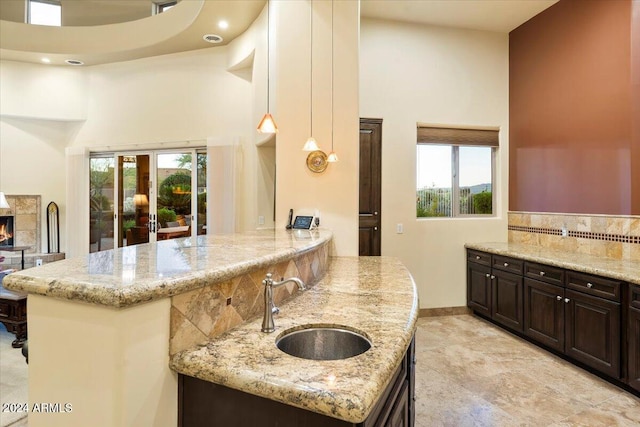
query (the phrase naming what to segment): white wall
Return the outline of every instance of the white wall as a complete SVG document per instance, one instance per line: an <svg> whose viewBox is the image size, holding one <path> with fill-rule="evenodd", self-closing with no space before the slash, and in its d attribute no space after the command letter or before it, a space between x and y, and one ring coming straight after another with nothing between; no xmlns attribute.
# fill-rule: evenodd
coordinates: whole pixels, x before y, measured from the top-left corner
<svg viewBox="0 0 640 427"><path fill-rule="evenodd" d="M466 275L464 243L480 241L507 241L508 173L508 34L416 25L362 18L360 38L360 117L383 118L382 203L382 255L398 256L410 270L418 286L421 308L466 306ZM416 193L416 122L476 126L500 126L500 147L497 162L497 217L489 219L417 219L415 203ZM404 224L404 234L396 234L397 223Z"/></svg>
<svg viewBox="0 0 640 427"><path fill-rule="evenodd" d="M49 66L8 61L0 61L0 142L0 189L9 194L42 195L41 214L42 248L34 248L36 252L47 252L46 205L53 200L60 207L61 247L63 251L66 243L66 230L64 218L66 213L65 166L64 148L74 136L87 114L88 83L84 72L77 68Z"/></svg>

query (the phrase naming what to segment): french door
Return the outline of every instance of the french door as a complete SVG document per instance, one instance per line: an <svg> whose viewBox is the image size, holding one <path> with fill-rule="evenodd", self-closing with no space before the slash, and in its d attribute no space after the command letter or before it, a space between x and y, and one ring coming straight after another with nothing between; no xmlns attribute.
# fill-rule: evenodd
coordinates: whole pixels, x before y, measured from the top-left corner
<svg viewBox="0 0 640 427"><path fill-rule="evenodd" d="M191 149L185 150L111 153L92 156L90 160L90 187L91 191L90 216L90 252L162 240L206 234L206 153Z"/></svg>

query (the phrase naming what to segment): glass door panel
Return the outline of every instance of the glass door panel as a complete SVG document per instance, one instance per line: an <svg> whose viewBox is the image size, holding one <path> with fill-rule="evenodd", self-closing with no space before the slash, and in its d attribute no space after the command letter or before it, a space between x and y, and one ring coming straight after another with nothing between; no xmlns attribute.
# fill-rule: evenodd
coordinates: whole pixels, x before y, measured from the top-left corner
<svg viewBox="0 0 640 427"><path fill-rule="evenodd" d="M206 183L207 169L207 152L198 152L197 155L197 226L197 235L202 235L207 233L206 225L207 201L207 187Z"/></svg>
<svg viewBox="0 0 640 427"><path fill-rule="evenodd" d="M115 190L114 186L115 164L114 156L106 157L90 157L90 253L114 248L114 200Z"/></svg>
<svg viewBox="0 0 640 427"><path fill-rule="evenodd" d="M127 246L149 242L149 218L150 208L149 204L150 196L150 154L129 154L117 156L118 168L118 210L117 219L118 247Z"/></svg>
<svg viewBox="0 0 640 427"><path fill-rule="evenodd" d="M193 157L196 152L191 151L172 153L157 153L157 197L156 201L157 209L157 240L163 240L191 236L192 232L192 179Z"/></svg>

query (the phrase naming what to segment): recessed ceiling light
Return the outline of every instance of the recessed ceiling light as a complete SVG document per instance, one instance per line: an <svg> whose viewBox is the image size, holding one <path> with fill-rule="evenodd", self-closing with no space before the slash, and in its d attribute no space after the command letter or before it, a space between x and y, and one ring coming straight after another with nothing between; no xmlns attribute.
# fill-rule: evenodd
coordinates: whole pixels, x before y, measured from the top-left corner
<svg viewBox="0 0 640 427"><path fill-rule="evenodd" d="M221 43L223 40L224 39L220 36L215 34L206 34L203 36L203 40L204 40L207 42L215 44Z"/></svg>
<svg viewBox="0 0 640 427"><path fill-rule="evenodd" d="M41 62L49 64L47 63L51 63L51 60L49 58L43 57L45 58L41 58Z"/></svg>
<svg viewBox="0 0 640 427"><path fill-rule="evenodd" d="M227 29L229 26L228 22L225 20L220 20L218 23L218 27L221 29Z"/></svg>
<svg viewBox="0 0 640 427"><path fill-rule="evenodd" d="M80 61L81 60L68 59L64 62L70 65L84 65L84 62Z"/></svg>

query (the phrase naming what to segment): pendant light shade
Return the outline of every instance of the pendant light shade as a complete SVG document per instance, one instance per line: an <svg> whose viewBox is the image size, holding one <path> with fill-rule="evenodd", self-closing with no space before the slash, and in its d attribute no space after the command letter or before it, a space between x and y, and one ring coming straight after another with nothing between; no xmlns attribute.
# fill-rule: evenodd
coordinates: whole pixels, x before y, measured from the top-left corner
<svg viewBox="0 0 640 427"><path fill-rule="evenodd" d="M271 114L270 113L266 113L258 125L257 130L261 133L265 133L270 134L277 133L278 129L276 124Z"/></svg>
<svg viewBox="0 0 640 427"><path fill-rule="evenodd" d="M319 146L318 146L316 141L314 137L309 137L305 143L303 147L303 151L308 151L310 152L319 150Z"/></svg>
<svg viewBox="0 0 640 427"><path fill-rule="evenodd" d="M267 47L266 51L267 55L267 111L259 123L257 127L258 132L268 134L273 134L277 133L278 129L276 124L269 110L270 106L269 98L270 98L270 27L270 18L269 13L270 7L270 3L271 2L267 1Z"/></svg>
<svg viewBox="0 0 640 427"><path fill-rule="evenodd" d="M337 154L333 151L331 151L328 156L327 158L327 162L333 163L334 162L338 162L339 159L338 158Z"/></svg>
<svg viewBox="0 0 640 427"><path fill-rule="evenodd" d="M9 209L10 207L5 196L4 192L0 192L0 208Z"/></svg>

